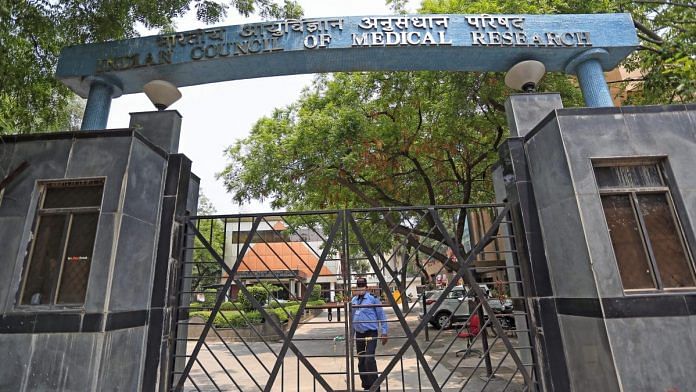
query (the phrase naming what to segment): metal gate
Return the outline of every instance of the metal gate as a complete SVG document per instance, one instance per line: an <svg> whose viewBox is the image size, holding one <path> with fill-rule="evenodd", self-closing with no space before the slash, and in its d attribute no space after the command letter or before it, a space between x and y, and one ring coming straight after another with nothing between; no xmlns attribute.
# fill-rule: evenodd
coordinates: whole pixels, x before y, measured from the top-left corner
<svg viewBox="0 0 696 392"><path fill-rule="evenodd" d="M357 276L366 278L371 293L381 300L389 331L387 344L379 344L376 351L377 377L370 391L511 391L538 390L537 372L529 315L523 291L509 210L502 204L425 207L416 207L189 217L182 238L184 252L178 287L177 338L171 382L172 390L197 391L316 391L346 391L363 390L361 378L371 372L360 371L358 354L351 316L357 307L350 303Z"/></svg>

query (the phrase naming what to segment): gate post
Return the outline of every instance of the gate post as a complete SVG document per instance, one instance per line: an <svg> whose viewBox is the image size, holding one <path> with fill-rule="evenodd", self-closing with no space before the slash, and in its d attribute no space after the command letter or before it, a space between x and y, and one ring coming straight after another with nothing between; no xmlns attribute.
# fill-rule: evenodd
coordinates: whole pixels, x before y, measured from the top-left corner
<svg viewBox="0 0 696 392"><path fill-rule="evenodd" d="M553 293L538 218L536 206L524 149L524 137L541 120L552 111L563 107L559 94L526 94L512 95L505 103L511 137L504 142L499 150L500 162L494 170L493 177L497 202L507 202L510 206L510 215L512 220L519 267L520 279L523 283L526 306L529 314L531 344L537 357L535 362L538 372L538 379L541 389L545 391L566 390L570 388L568 373L559 324L555 311L548 311L548 307L553 306Z"/></svg>

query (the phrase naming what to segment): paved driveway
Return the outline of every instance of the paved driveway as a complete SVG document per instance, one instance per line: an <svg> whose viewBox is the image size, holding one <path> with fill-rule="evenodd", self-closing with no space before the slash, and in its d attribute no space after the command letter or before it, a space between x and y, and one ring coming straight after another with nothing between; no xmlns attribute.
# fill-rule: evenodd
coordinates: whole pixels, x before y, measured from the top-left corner
<svg viewBox="0 0 696 392"><path fill-rule="evenodd" d="M277 356L282 347L282 342L230 342L209 336L198 357L199 363L193 367L191 375L195 384L187 382L185 391L197 391L196 386L204 391L245 391L263 390L277 361ZM345 324L337 322L334 313L333 322L328 322L326 311L299 326L292 342L334 390L347 390L347 374L346 369L350 368L352 356L346 355ZM466 341L456 338L456 330L443 331L436 337L437 331L429 327L429 342L422 331L417 337L418 346L424 353L425 361L432 370L434 377L444 391L459 391L466 382L465 391L481 391L487 380L484 360L475 355L464 359L455 355L455 351L466 347ZM382 391L427 391L433 389L413 350L410 346L396 363L382 387ZM280 364L281 368L272 391L321 391L325 390L314 378L311 373L292 351L289 350ZM486 391L502 391L514 373L515 366L505 350L501 340L494 341L492 337L488 340L494 343L491 352L491 362L496 375L486 387ZM387 345L378 344L378 367L380 371L386 368L406 342L404 330L398 323L392 310L385 308L390 322L390 339ZM416 308L405 318L411 330L415 330L419 322ZM508 391L521 391L521 377L518 372L508 387ZM481 342L476 342L474 348L482 349ZM189 354L196 343L189 342ZM360 386L359 376L355 376L355 383ZM511 337L513 345L517 346L517 339ZM357 356L353 365L357 372Z"/></svg>

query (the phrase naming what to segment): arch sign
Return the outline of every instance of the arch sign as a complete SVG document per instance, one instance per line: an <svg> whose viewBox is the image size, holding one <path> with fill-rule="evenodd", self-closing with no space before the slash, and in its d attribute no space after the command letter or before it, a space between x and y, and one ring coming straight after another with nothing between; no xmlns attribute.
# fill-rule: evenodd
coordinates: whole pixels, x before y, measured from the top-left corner
<svg viewBox="0 0 696 392"><path fill-rule="evenodd" d="M67 47L62 51L55 76L81 96L88 98L83 129L100 129L105 127L111 99L120 95L142 92L144 84L156 79L169 81L178 87L249 78L319 72L436 70L457 71L506 71L520 60L536 60L545 64L547 71L577 74L587 106L612 106L602 71L613 68L638 46L638 40L630 14L552 15L439 15L411 15L319 18L277 21L209 28L163 35Z"/></svg>

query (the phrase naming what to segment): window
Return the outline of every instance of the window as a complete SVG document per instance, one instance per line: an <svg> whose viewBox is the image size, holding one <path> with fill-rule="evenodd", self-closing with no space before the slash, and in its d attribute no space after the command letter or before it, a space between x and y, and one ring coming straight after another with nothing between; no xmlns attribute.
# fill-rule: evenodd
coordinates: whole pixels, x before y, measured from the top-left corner
<svg viewBox="0 0 696 392"><path fill-rule="evenodd" d="M103 180L80 180L45 183L41 193L35 226L33 232L33 241L22 286L21 305L78 305L84 303L103 191Z"/></svg>
<svg viewBox="0 0 696 392"><path fill-rule="evenodd" d="M642 162L634 164L597 164L594 169L604 211L624 290L655 290L683 288L696 286L693 264L672 199L661 162Z"/></svg>

